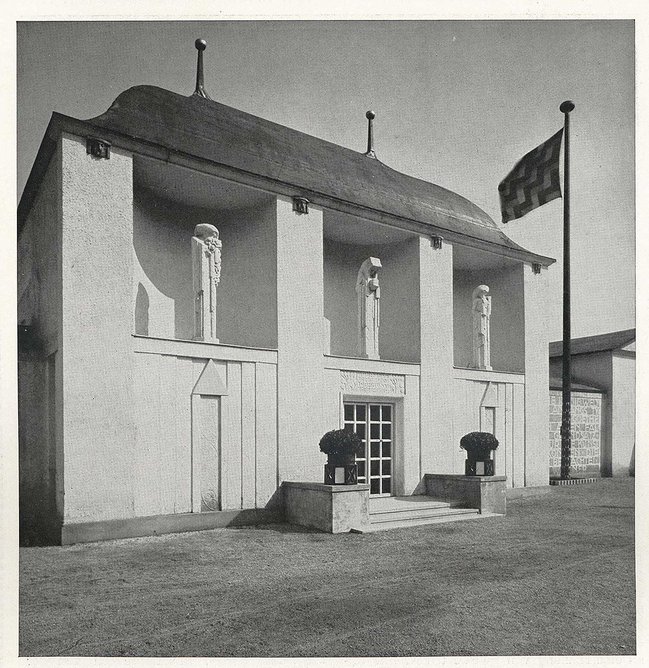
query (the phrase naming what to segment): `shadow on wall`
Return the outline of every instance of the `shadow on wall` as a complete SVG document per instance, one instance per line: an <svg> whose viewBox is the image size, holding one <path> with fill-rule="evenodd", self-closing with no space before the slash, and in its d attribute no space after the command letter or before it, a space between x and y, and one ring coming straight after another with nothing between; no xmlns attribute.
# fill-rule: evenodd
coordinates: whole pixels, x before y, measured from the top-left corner
<svg viewBox="0 0 649 668"><path fill-rule="evenodd" d="M19 543L20 547L61 545L61 535L62 523L55 510L55 499L41 488L23 486L20 491L19 512Z"/></svg>
<svg viewBox="0 0 649 668"><path fill-rule="evenodd" d="M154 197L141 189L136 195L134 205L133 243L138 264L136 278L140 283L136 299L136 333L143 333L146 319L147 336L167 336L184 339L191 339L193 335L193 300L192 285L191 240L195 223L200 217L197 212Z"/></svg>
<svg viewBox="0 0 649 668"><path fill-rule="evenodd" d="M382 266L378 273L378 281L381 289L380 306L379 348L381 359L416 363L420 361L419 340L419 329L418 238L413 238L399 243L368 246L348 244L326 238L323 245L324 259L323 275L324 281L324 316L329 321L330 341L330 351L332 355L356 357L358 353L358 297L356 291L356 283L360 267L367 258L374 257L381 261Z"/></svg>
<svg viewBox="0 0 649 668"><path fill-rule="evenodd" d="M138 285L135 308L135 333L139 335L148 336L149 334L149 296L141 281Z"/></svg>
<svg viewBox="0 0 649 668"><path fill-rule="evenodd" d="M44 359L41 341L36 338L32 341L33 347L28 350L18 350L18 386L20 399L18 407L19 448L19 541L21 546L49 545L61 544L61 519L58 515L56 501L56 470L54 464L56 457L55 444L53 440L55 413L53 385L54 381L54 354Z"/></svg>
<svg viewBox="0 0 649 668"><path fill-rule="evenodd" d="M491 365L495 371L524 373L525 367L524 339L525 335L524 325L525 321L523 294L523 264L514 267L497 266L486 269L466 270L455 269L453 275L454 363L456 367L472 368L473 362L473 292L478 285L486 285L490 287L491 304L490 329L491 351Z"/></svg>

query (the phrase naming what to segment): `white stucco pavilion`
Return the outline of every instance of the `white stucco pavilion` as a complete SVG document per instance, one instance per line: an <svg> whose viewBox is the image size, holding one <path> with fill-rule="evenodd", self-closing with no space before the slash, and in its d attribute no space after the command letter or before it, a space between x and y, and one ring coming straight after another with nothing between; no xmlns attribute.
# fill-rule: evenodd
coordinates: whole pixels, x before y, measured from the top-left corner
<svg viewBox="0 0 649 668"><path fill-rule="evenodd" d="M394 171L374 157L326 142L196 95L184 96L149 85L127 89L105 113L87 122L53 113L19 206L19 324L23 329L19 369L20 411L21 521L64 542L122 535L127 525L130 535L259 521L274 508L283 481L322 481L323 457L317 443L326 430L364 422L368 434L379 426L377 467L368 449L365 477L374 495L418 494L425 473L464 473L459 437L472 430L492 431L500 441L495 468L514 487L548 484L548 335L545 315L546 277L552 259L529 252L508 239L486 213L456 193ZM195 340L191 239L199 222L217 226L223 244L216 316L218 343ZM360 265L369 257L380 258L381 307L378 360L359 357L356 282ZM485 283L491 296L491 370L472 368L472 291Z"/></svg>

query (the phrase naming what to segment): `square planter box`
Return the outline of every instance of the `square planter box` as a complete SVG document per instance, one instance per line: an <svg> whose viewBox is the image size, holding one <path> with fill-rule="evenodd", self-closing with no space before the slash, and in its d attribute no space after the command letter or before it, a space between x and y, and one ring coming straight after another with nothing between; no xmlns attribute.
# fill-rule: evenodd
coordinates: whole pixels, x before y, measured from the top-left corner
<svg viewBox="0 0 649 668"><path fill-rule="evenodd" d="M506 514L506 476L467 476L448 474L428 474L424 476L427 495L450 503L456 507L475 508L484 513Z"/></svg>

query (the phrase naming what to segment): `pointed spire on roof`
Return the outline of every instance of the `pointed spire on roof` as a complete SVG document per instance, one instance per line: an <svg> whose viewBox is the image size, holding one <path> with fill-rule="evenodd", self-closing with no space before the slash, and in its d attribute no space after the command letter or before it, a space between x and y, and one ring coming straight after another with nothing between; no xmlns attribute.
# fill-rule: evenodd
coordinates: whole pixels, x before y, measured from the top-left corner
<svg viewBox="0 0 649 668"><path fill-rule="evenodd" d="M206 48L206 41L203 39L197 39L195 42L195 46L198 52L196 86L193 95L209 99L211 99L204 89L203 66L203 52Z"/></svg>
<svg viewBox="0 0 649 668"><path fill-rule="evenodd" d="M377 157L374 150L373 125L373 121L376 115L373 111L366 111L366 117L368 120L368 145L366 153L364 154L368 157L375 158Z"/></svg>

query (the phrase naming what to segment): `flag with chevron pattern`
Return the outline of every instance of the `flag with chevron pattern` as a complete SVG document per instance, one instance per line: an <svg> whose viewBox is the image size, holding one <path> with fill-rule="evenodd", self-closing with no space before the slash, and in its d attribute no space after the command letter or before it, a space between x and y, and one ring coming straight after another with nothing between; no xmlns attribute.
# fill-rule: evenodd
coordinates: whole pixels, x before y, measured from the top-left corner
<svg viewBox="0 0 649 668"><path fill-rule="evenodd" d="M560 154L563 128L553 136L520 159L511 171L498 186L500 198L503 223L522 217L530 211L556 198L561 197L559 171Z"/></svg>

